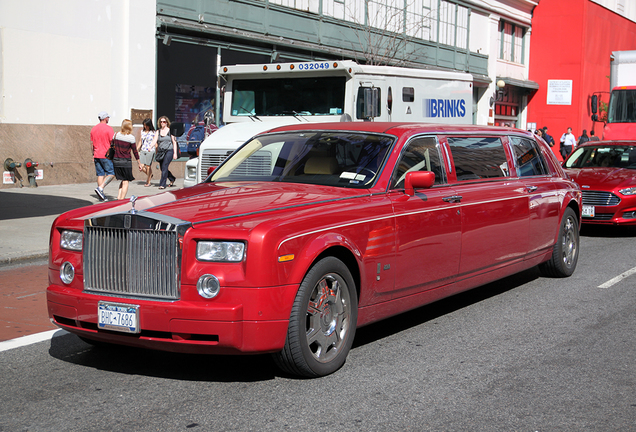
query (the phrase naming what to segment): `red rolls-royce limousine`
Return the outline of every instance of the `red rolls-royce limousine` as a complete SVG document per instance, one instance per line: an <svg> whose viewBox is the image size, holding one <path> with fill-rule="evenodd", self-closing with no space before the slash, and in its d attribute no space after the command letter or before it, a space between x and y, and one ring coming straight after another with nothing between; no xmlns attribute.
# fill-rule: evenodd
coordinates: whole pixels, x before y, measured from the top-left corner
<svg viewBox="0 0 636 432"><path fill-rule="evenodd" d="M142 198L98 204L64 213L52 224L47 299L51 322L90 343L117 344L188 353L231 354L272 353L278 366L288 373L311 377L332 373L344 364L357 328L536 266L548 277L568 277L575 269L579 253L581 190L568 178L547 145L526 131L490 127L361 122L357 123L302 124L277 128L248 140L200 185Z"/></svg>

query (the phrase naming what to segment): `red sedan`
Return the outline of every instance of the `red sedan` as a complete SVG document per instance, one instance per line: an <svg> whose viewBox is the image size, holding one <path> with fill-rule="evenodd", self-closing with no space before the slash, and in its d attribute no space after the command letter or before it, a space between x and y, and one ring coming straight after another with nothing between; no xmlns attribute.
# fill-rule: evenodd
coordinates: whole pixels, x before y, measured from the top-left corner
<svg viewBox="0 0 636 432"><path fill-rule="evenodd" d="M575 271L579 252L580 190L566 175L548 147L530 133L503 128L360 122L285 126L255 137L236 151L201 185L136 200L103 203L63 214L52 224L47 298L49 314L54 323L90 342L111 343L173 351L220 354L272 353L278 365L286 372L310 377L330 374L342 366L352 345L356 328L536 266L551 277L567 277Z"/></svg>
<svg viewBox="0 0 636 432"><path fill-rule="evenodd" d="M567 173L581 186L583 203L582 222L586 224L630 225L636 224L636 141L595 141L579 146L564 163Z"/></svg>

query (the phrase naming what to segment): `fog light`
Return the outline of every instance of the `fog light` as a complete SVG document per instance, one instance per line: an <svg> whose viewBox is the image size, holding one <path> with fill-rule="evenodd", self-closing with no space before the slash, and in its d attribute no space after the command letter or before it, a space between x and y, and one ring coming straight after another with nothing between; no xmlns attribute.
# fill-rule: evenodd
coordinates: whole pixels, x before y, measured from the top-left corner
<svg viewBox="0 0 636 432"><path fill-rule="evenodd" d="M72 264L70 262L66 261L62 265L60 269L60 278L64 284L69 284L73 281L75 274L74 268Z"/></svg>
<svg viewBox="0 0 636 432"><path fill-rule="evenodd" d="M220 284L218 279L213 275L207 274L200 277L197 283L197 290L200 295L205 298L211 299L218 295L220 290Z"/></svg>

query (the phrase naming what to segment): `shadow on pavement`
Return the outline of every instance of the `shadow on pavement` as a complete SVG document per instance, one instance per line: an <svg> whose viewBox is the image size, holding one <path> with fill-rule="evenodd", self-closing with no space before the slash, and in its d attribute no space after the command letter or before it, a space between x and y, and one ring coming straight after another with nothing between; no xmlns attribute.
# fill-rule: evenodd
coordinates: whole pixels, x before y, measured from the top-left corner
<svg viewBox="0 0 636 432"><path fill-rule="evenodd" d="M78 199L60 196L13 193L9 193L0 191L0 220L18 219L32 217L46 216L59 214L74 209L94 204L89 200Z"/></svg>
<svg viewBox="0 0 636 432"><path fill-rule="evenodd" d="M623 238L636 237L636 226L624 226L602 225L582 225L581 230L581 236L599 238L618 238L625 237Z"/></svg>

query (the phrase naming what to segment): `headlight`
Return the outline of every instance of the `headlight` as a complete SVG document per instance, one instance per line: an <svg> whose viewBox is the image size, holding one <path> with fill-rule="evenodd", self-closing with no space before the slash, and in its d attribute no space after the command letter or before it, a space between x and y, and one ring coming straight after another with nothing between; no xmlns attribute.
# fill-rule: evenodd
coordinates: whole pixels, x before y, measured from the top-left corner
<svg viewBox="0 0 636 432"><path fill-rule="evenodd" d="M197 259L203 261L226 262L239 262L243 260L245 251L245 244L241 242L213 241L199 241L197 245Z"/></svg>
<svg viewBox="0 0 636 432"><path fill-rule="evenodd" d="M186 178L189 179L195 179L196 177L196 167L186 167Z"/></svg>
<svg viewBox="0 0 636 432"><path fill-rule="evenodd" d="M68 231L66 230L61 232L60 245L61 248L71 250L78 251L82 251L83 239L83 233L76 231Z"/></svg>
<svg viewBox="0 0 636 432"><path fill-rule="evenodd" d="M636 186L628 188L619 190L620 193L624 195L635 195L636 193Z"/></svg>
<svg viewBox="0 0 636 432"><path fill-rule="evenodd" d="M65 261L62 265L60 269L60 278L64 284L70 284L73 280L75 275L75 271L73 265L67 261Z"/></svg>
<svg viewBox="0 0 636 432"><path fill-rule="evenodd" d="M197 283L197 290L200 295L205 298L211 299L217 296L220 290L220 284L218 279L213 275L207 274L200 277Z"/></svg>

